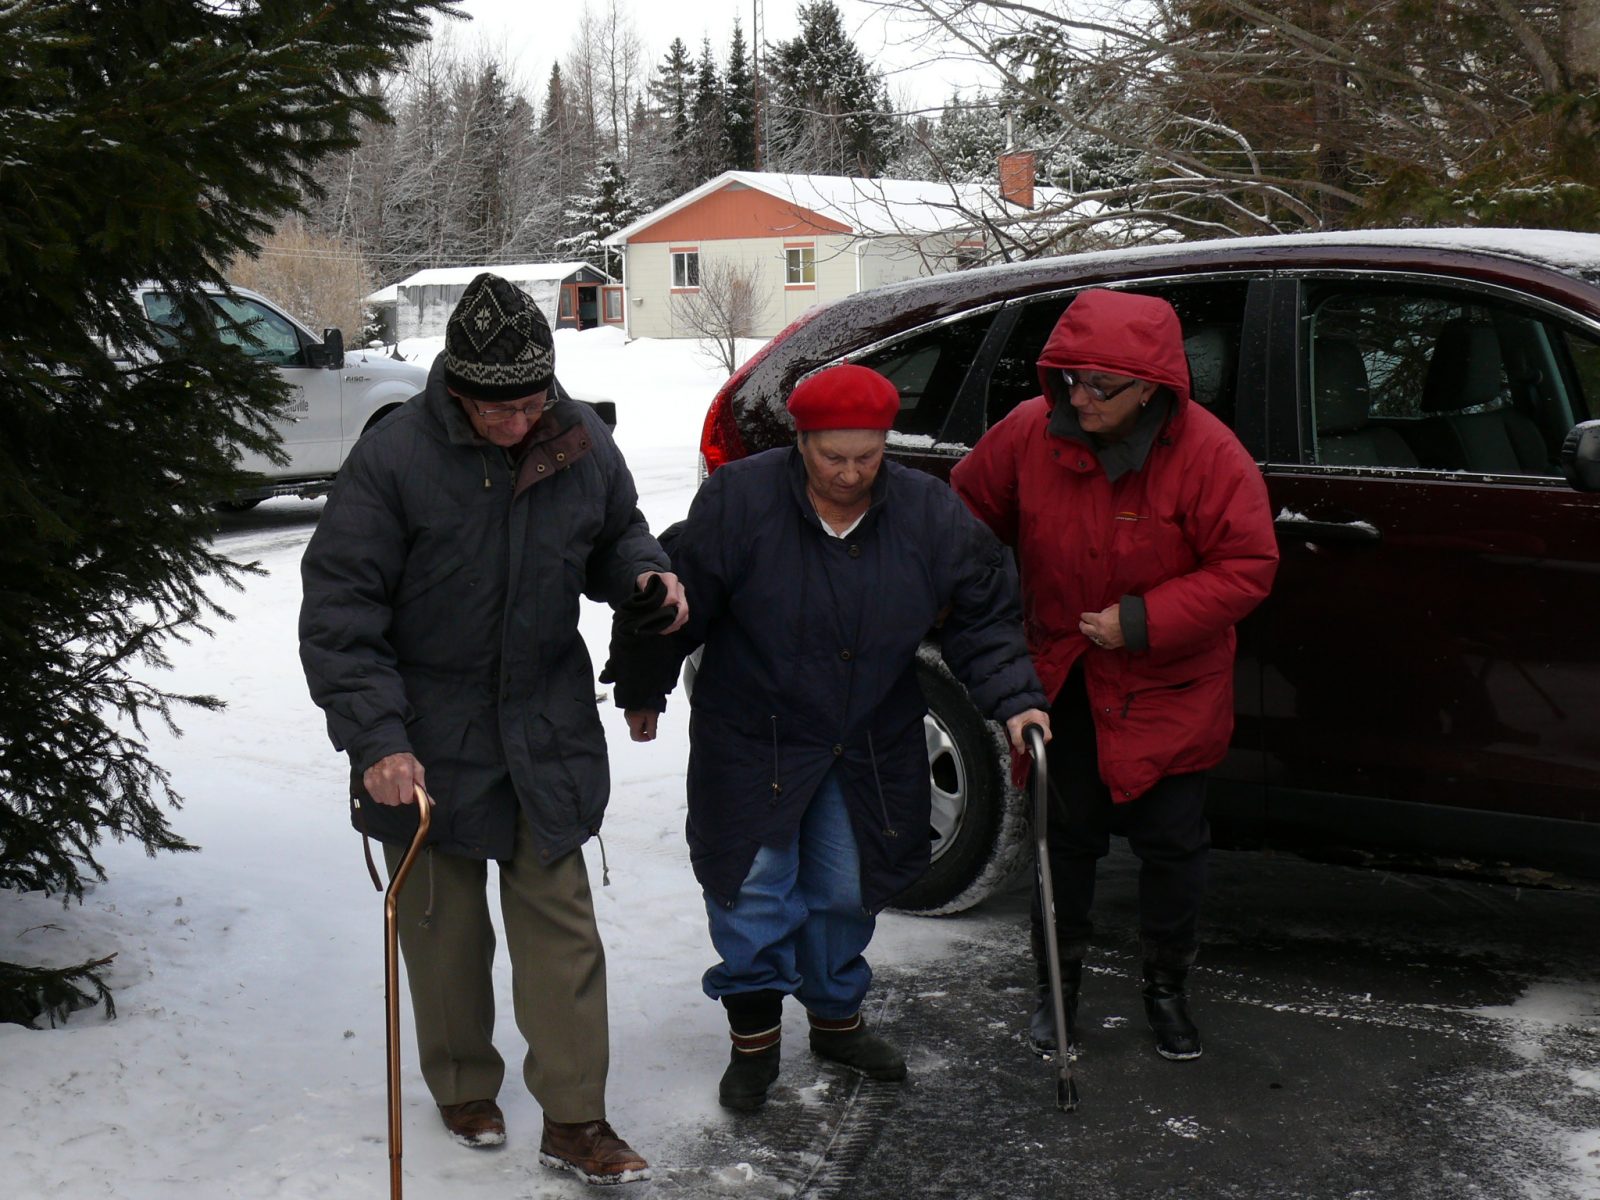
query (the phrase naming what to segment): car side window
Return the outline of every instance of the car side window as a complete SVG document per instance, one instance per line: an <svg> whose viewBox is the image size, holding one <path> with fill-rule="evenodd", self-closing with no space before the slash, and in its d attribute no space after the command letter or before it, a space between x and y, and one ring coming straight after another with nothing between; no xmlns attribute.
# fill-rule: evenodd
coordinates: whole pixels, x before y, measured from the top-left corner
<svg viewBox="0 0 1600 1200"><path fill-rule="evenodd" d="M1126 287L1122 290L1160 296L1172 304L1180 319L1189 363L1192 398L1231 426L1234 422L1240 340L1249 281L1241 279ZM1075 293L1031 301L1022 310L988 380L987 422L991 427L1018 404L1040 393L1037 362L1053 329Z"/></svg>
<svg viewBox="0 0 1600 1200"><path fill-rule="evenodd" d="M1581 419L1600 419L1600 339L1569 335L1565 339L1571 363L1571 378L1568 384L1582 395L1584 403L1578 410Z"/></svg>
<svg viewBox="0 0 1600 1200"><path fill-rule="evenodd" d="M1600 347L1593 335L1502 299L1450 288L1329 284L1309 288L1301 348L1305 391L1311 402L1309 461L1320 465L1433 470L1516 476L1557 476L1560 444L1573 423L1593 413Z"/></svg>
<svg viewBox="0 0 1600 1200"><path fill-rule="evenodd" d="M241 297L212 296L211 300L217 312L217 324L220 337L226 343L238 345L252 358L275 367L304 365L302 346L298 332L292 324L279 313L255 301Z"/></svg>
<svg viewBox="0 0 1600 1200"><path fill-rule="evenodd" d="M165 293L145 292L141 297L156 343L156 348L161 351L170 351L176 344L176 339L172 331L178 329L182 323L182 318L177 310L173 297Z"/></svg>
<svg viewBox="0 0 1600 1200"><path fill-rule="evenodd" d="M973 317L932 326L895 341L853 361L882 373L896 385L902 405L893 429L900 435L939 438L995 314L986 312Z"/></svg>

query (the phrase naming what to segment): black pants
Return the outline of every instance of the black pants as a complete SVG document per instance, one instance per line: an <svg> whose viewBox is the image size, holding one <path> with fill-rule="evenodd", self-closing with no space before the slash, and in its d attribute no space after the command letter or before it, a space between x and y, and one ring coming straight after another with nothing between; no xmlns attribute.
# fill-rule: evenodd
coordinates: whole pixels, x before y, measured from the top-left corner
<svg viewBox="0 0 1600 1200"><path fill-rule="evenodd" d="M1193 962L1198 943L1198 913L1204 890L1210 834L1204 811L1204 772L1163 777L1152 789L1133 801L1114 805L1108 788L1100 779L1094 729L1082 672L1074 669L1050 709L1052 740L1047 749L1050 785L1048 841L1058 942L1064 960L1082 959L1094 931L1091 919L1097 864L1109 851L1111 833L1125 837L1139 861L1139 922L1144 959L1167 967L1186 967ZM1036 958L1043 958L1043 925L1036 883L1032 914L1032 940Z"/></svg>

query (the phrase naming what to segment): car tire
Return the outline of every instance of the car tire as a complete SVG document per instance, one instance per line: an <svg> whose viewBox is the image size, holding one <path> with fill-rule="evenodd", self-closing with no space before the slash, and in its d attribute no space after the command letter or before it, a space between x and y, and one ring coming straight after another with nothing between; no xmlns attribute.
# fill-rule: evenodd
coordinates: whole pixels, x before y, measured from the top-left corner
<svg viewBox="0 0 1600 1200"><path fill-rule="evenodd" d="M1030 860L1029 823L1025 793L1011 784L1009 741L1002 725L984 719L959 681L954 678L935 647L925 644L920 651L916 675L929 709L925 722L933 789L933 859L927 872L891 902L896 910L927 915L948 914L967 910L1001 888Z"/></svg>
<svg viewBox="0 0 1600 1200"><path fill-rule="evenodd" d="M263 498L258 498L219 500L214 502L214 508L220 511L234 513L248 511L261 503Z"/></svg>

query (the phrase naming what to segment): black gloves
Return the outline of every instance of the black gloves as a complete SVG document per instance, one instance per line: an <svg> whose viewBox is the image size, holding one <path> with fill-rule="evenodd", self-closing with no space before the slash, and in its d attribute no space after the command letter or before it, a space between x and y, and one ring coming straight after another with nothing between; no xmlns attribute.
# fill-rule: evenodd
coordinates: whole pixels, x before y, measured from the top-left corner
<svg viewBox="0 0 1600 1200"><path fill-rule="evenodd" d="M618 707L628 710L645 709L660 713L666 709L666 695L675 687L687 646L678 636L663 636L663 632L676 619L677 607L661 607L666 595L666 586L659 576L652 575L643 589L636 588L631 598L614 612L608 660L598 679L613 686L613 696Z"/></svg>
<svg viewBox="0 0 1600 1200"><path fill-rule="evenodd" d="M677 617L677 607L662 607L667 594L667 587L659 575L651 574L644 589L636 588L631 598L615 611L613 621L613 640L619 634L626 636L658 635L668 628Z"/></svg>

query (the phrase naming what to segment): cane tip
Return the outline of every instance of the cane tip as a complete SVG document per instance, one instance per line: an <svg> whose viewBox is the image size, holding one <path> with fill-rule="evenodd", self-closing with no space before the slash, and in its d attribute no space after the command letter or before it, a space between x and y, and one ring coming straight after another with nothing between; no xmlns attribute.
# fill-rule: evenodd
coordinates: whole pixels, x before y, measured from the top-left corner
<svg viewBox="0 0 1600 1200"><path fill-rule="evenodd" d="M1057 1108L1064 1112L1075 1112L1079 1105L1080 1099L1074 1079L1057 1080Z"/></svg>

